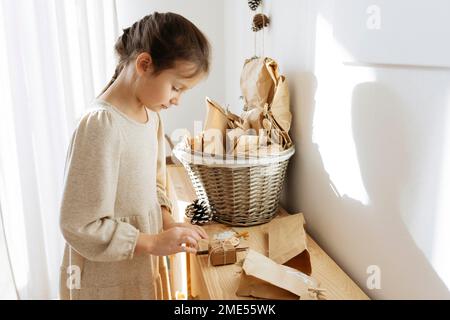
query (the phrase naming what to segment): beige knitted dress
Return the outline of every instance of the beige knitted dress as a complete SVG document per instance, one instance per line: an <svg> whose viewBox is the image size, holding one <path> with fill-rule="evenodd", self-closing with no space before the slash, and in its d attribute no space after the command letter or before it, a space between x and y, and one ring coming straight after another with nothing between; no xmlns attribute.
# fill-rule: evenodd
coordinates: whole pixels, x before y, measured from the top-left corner
<svg viewBox="0 0 450 320"><path fill-rule="evenodd" d="M164 134L159 114L147 109L148 122L143 124L133 120L108 103L96 99L93 109L83 117L73 135L67 156L64 191L61 206L60 228L67 241L60 273L60 299L159 299L163 297L159 267L159 257L150 255L133 257L134 250L139 232L155 234L162 231L161 205L172 208L166 193Z"/></svg>

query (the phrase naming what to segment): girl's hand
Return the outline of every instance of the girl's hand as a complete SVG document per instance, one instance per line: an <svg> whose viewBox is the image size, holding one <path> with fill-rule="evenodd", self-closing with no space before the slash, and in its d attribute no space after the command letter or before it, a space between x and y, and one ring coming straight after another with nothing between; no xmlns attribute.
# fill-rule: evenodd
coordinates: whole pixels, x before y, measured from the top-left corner
<svg viewBox="0 0 450 320"><path fill-rule="evenodd" d="M175 227L181 227L190 229L194 231L203 239L208 239L208 235L204 230L203 228L197 225L193 225L189 223L179 223L173 222L166 227L166 230L168 230Z"/></svg>
<svg viewBox="0 0 450 320"><path fill-rule="evenodd" d="M189 228L175 226L156 235L145 234L141 233L138 238L135 250L135 255L144 254L150 254L160 256L165 256L174 254L180 252L196 253L198 248L197 241L201 239L201 236L195 231Z"/></svg>

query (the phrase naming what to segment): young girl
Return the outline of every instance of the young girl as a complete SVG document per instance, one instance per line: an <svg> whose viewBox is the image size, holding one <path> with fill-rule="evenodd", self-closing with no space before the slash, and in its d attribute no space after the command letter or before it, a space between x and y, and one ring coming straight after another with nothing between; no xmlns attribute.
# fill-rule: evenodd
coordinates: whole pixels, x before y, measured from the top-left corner
<svg viewBox="0 0 450 320"><path fill-rule="evenodd" d="M166 194L164 134L159 112L179 103L180 95L197 84L209 71L210 46L203 33L189 21L181 16L173 13L154 13L143 18L124 31L115 46L119 62L112 80L94 103L94 109L83 117L73 135L67 156L65 185L61 207L61 230L67 242L61 270L60 291L61 299L162 299L162 291L158 257L183 252L196 253L197 240L208 237L202 228L188 224L175 223L171 215L172 206Z"/></svg>

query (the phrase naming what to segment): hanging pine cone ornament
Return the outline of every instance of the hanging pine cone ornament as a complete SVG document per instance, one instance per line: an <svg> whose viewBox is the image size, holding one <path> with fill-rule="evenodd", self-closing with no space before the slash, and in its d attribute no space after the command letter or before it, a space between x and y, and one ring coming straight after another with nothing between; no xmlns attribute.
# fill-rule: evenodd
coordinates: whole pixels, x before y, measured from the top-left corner
<svg viewBox="0 0 450 320"><path fill-rule="evenodd" d="M186 207L185 214L187 217L191 219L191 224L197 224L202 225L207 223L211 221L213 217L215 212L215 208L204 200L195 199L195 201Z"/></svg>
<svg viewBox="0 0 450 320"><path fill-rule="evenodd" d="M252 11L255 11L259 6L261 4L262 0L248 0L248 5Z"/></svg>
<svg viewBox="0 0 450 320"><path fill-rule="evenodd" d="M265 15L260 13L261 14L256 14L253 18L252 30L255 32L257 32L268 26L270 22L269 18Z"/></svg>

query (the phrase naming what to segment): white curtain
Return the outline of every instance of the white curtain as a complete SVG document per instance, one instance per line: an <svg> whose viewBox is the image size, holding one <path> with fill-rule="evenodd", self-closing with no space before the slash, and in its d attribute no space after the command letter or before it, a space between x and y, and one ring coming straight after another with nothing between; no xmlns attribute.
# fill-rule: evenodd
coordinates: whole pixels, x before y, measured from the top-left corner
<svg viewBox="0 0 450 320"><path fill-rule="evenodd" d="M62 192L66 152L71 134L80 116L111 78L115 65L113 46L118 34L115 0L0 0L0 209L0 299L58 299L59 270L64 244L59 228L59 208Z"/></svg>

